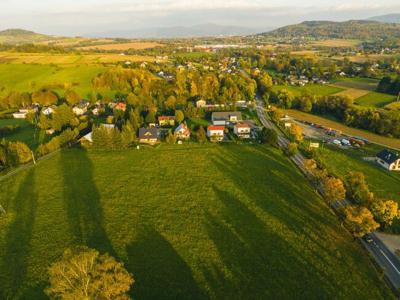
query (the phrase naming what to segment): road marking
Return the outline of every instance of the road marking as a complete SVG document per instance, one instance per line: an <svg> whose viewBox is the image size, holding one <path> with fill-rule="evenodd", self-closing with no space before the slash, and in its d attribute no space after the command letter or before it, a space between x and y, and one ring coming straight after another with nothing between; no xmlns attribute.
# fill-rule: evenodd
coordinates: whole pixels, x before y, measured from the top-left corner
<svg viewBox="0 0 400 300"><path fill-rule="evenodd" d="M382 250L378 247L380 251L383 255L389 262L396 271L399 275L400 273L400 272L388 257Z"/></svg>

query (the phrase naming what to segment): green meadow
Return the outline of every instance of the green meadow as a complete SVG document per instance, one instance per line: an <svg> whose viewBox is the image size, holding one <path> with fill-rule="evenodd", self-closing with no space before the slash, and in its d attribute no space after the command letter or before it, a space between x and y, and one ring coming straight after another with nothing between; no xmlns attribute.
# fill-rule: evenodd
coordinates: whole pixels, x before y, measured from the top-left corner
<svg viewBox="0 0 400 300"><path fill-rule="evenodd" d="M38 164L0 182L0 202L8 212L0 221L0 299L46 299L42 292L46 284L46 271L48 266L60 257L64 249L75 245L84 244L110 254L123 261L136 280L131 293L134 299L393 299L392 294L358 243L343 228L336 217L285 156L275 149L263 146L223 145L179 145L118 152L101 152L76 149L65 150Z"/></svg>
<svg viewBox="0 0 400 300"><path fill-rule="evenodd" d="M107 68L100 65L80 65L62 66L38 64L0 64L0 95L5 95L12 91L27 92L31 92L48 87L50 89L63 94L64 90L66 88L70 88L81 94L82 97L86 97L92 90L92 79L98 74L104 71ZM56 87L59 85L66 87L64 88Z"/></svg>
<svg viewBox="0 0 400 300"><path fill-rule="evenodd" d="M395 96L387 94L375 92L371 92L371 93L356 99L355 102L356 104L369 107L374 107L381 108L393 102L396 98Z"/></svg>

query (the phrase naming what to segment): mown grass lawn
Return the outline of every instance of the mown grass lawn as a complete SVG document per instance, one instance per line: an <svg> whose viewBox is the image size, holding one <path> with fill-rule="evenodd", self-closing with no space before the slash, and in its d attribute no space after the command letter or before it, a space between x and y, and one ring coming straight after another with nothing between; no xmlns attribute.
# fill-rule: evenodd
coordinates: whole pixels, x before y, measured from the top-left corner
<svg viewBox="0 0 400 300"><path fill-rule="evenodd" d="M0 219L0 298L43 299L41 291L46 284L46 268L61 255L65 248L79 244L84 244L110 253L122 261L137 280L131 293L135 299L389 299L393 297L362 249L344 230L337 219L305 181L303 177L278 150L261 146L223 145L201 145L163 146L156 149L133 150L121 152L88 152L78 149L65 150L51 158L0 182L0 202L8 212L7 218Z"/></svg>

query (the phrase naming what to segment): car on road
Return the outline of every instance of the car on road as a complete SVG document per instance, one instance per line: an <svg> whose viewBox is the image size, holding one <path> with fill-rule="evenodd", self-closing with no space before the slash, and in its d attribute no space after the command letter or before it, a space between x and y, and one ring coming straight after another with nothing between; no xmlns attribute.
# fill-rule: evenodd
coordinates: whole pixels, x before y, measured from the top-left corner
<svg viewBox="0 0 400 300"><path fill-rule="evenodd" d="M369 243L372 243L373 241L372 237L369 235L365 235L364 238L365 241Z"/></svg>

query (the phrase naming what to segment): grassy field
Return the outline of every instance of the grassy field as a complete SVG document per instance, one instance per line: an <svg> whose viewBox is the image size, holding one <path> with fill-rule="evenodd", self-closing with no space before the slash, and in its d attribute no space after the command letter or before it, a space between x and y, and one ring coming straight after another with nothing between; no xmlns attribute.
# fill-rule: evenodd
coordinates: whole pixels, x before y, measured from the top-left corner
<svg viewBox="0 0 400 300"><path fill-rule="evenodd" d="M339 122L335 121L319 116L307 113L302 112L297 110L286 110L285 112L290 116L298 120L307 121L322 125L334 129L339 130L348 135L355 136L359 136L365 138L371 142L387 146L387 147L396 149L400 150L400 139L391 138L372 133L367 131L354 128L346 126Z"/></svg>
<svg viewBox="0 0 400 300"><path fill-rule="evenodd" d="M129 61L134 62L149 61L153 61L156 59L150 56L130 55L123 55L110 53L94 54L62 54L40 53L24 53L4 52L0 52L0 63L27 64L40 64L71 65L69 66L92 64L105 64Z"/></svg>
<svg viewBox="0 0 400 300"><path fill-rule="evenodd" d="M39 145L39 131L35 136L35 128L29 123L25 120L17 119L0 119L0 127L11 125L17 125L21 128L15 132L5 136L0 136L0 140L4 138L10 141L20 141L26 143L34 151Z"/></svg>
<svg viewBox="0 0 400 300"><path fill-rule="evenodd" d="M356 104L369 107L375 107L380 108L385 106L391 103L396 100L396 97L392 95L375 92L370 92L364 96L357 98L355 101Z"/></svg>
<svg viewBox="0 0 400 300"><path fill-rule="evenodd" d="M289 91L295 96L299 96L304 93L310 93L308 94L323 96L335 94L343 90L343 88L326 85L311 84L301 87L303 86L277 85L272 86L272 90L276 92L280 90L285 89Z"/></svg>
<svg viewBox="0 0 400 300"><path fill-rule="evenodd" d="M153 42L129 42L127 43L120 43L96 45L89 46L77 48L77 49L84 50L97 50L95 49L102 50L120 50L122 51L132 49L138 50L159 47L163 47L164 45L159 43Z"/></svg>
<svg viewBox="0 0 400 300"><path fill-rule="evenodd" d="M66 88L71 87L84 97L93 90L91 83L93 78L98 74L104 71L106 67L99 65L84 65L60 67L49 65L23 64L0 64L0 95L5 95L12 91L28 92L37 90L43 87L56 85L60 84L65 86ZM51 89L62 93L62 90L55 88L51 88Z"/></svg>
<svg viewBox="0 0 400 300"><path fill-rule="evenodd" d="M43 299L41 291L46 284L46 267L60 257L65 248L78 244L85 244L110 253L124 262L128 270L134 274L136 282L132 292L133 299L370 299L392 299L393 297L361 248L341 227L336 217L306 183L302 175L276 150L262 146L210 145L206 146L175 146L120 152L87 152L77 149L63 151L52 158L1 182L0 189L0 202L8 211L7 217L0 220L0 292L4 298Z"/></svg>

